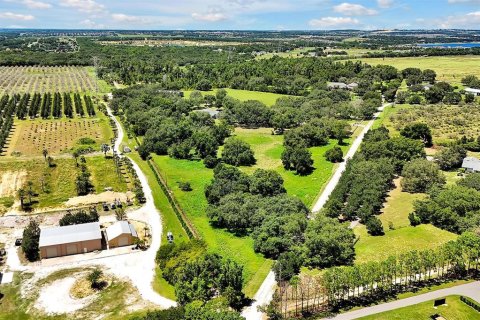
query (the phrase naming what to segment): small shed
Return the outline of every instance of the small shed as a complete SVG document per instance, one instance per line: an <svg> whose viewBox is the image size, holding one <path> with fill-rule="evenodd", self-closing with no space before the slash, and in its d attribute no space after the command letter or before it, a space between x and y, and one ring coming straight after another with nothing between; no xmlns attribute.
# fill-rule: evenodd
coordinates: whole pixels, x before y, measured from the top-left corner
<svg viewBox="0 0 480 320"><path fill-rule="evenodd" d="M106 228L105 232L106 232L107 241L110 249L111 248L126 246L133 245L136 238L138 238L138 234L132 224L127 221L119 221Z"/></svg>
<svg viewBox="0 0 480 320"><path fill-rule="evenodd" d="M468 172L480 172L480 159L473 157L467 157L463 159L462 167Z"/></svg>
<svg viewBox="0 0 480 320"><path fill-rule="evenodd" d="M90 252L102 249L102 236L99 222L92 222L94 223L89 223L74 225L49 228L41 229L40 235L39 246L41 258L50 258Z"/></svg>
<svg viewBox="0 0 480 320"><path fill-rule="evenodd" d="M327 85L328 89L348 89L348 88L347 84L340 82L329 82Z"/></svg>
<svg viewBox="0 0 480 320"><path fill-rule="evenodd" d="M465 91L466 93L470 93L475 95L476 96L480 96L480 89L468 88L466 88Z"/></svg>

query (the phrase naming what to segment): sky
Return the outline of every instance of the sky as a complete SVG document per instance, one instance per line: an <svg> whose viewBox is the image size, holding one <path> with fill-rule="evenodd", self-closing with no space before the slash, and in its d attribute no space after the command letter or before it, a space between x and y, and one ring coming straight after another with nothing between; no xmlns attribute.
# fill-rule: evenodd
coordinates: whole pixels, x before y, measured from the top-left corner
<svg viewBox="0 0 480 320"><path fill-rule="evenodd" d="M317 30L350 29L368 30L377 29L480 29L480 0L354 0L350 1L322 0L140 0L133 1L113 0L0 0L0 28L82 29L165 30Z"/></svg>

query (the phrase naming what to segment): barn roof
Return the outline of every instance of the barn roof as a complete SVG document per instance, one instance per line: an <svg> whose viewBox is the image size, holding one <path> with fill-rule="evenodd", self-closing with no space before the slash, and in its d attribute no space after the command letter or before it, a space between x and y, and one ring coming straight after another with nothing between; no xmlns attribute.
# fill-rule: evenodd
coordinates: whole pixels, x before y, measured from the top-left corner
<svg viewBox="0 0 480 320"><path fill-rule="evenodd" d="M138 237L137 233L132 224L131 224L127 221L119 221L106 228L107 239L110 240L114 239L119 236L123 234L130 234L134 237Z"/></svg>
<svg viewBox="0 0 480 320"><path fill-rule="evenodd" d="M40 236L39 246L42 247L70 243L93 240L101 239L102 237L99 222L95 222L89 223L82 224L41 229Z"/></svg>
<svg viewBox="0 0 480 320"><path fill-rule="evenodd" d="M462 168L469 169L475 171L480 172L480 159L473 157L465 157L462 164Z"/></svg>

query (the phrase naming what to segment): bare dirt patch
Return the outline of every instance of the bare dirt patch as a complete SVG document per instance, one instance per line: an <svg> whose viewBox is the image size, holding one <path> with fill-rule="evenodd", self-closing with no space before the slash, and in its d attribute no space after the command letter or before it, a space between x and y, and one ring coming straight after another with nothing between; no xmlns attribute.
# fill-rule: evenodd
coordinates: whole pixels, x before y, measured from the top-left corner
<svg viewBox="0 0 480 320"><path fill-rule="evenodd" d="M99 291L92 288L91 284L87 278L87 274L83 274L82 276L78 278L72 286L70 290L70 296L75 299L82 299L86 298L95 294ZM105 276L102 276L99 281L105 284L102 290L107 289L113 280Z"/></svg>
<svg viewBox="0 0 480 320"><path fill-rule="evenodd" d="M8 171L2 174L0 186L0 197L15 196L16 192L20 189L25 182L26 181L27 173L24 169L20 171Z"/></svg>
<svg viewBox="0 0 480 320"><path fill-rule="evenodd" d="M135 195L131 192L121 193L119 192L108 191L98 194L91 194L84 196L80 196L69 199L65 204L68 207L72 207L76 206L83 205L95 204L105 202L112 202L116 199L126 203L127 199L133 199Z"/></svg>
<svg viewBox="0 0 480 320"><path fill-rule="evenodd" d="M71 313L84 308L93 302L95 295L91 295L82 299L75 299L70 294L71 289L77 280L78 277L69 277L63 279L57 280L46 286L40 291L39 297L35 304L36 308L43 311L48 314L60 314Z"/></svg>

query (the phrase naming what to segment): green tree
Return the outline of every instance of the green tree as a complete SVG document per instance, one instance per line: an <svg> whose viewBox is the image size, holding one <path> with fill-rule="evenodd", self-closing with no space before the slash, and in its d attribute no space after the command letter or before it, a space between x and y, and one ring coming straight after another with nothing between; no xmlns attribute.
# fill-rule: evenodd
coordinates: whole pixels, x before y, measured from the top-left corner
<svg viewBox="0 0 480 320"><path fill-rule="evenodd" d="M423 142L427 148L432 146L432 136L431 131L427 124L423 123L412 123L414 124L409 124L402 129L400 133L401 133L401 135L407 138L419 140L423 141Z"/></svg>
<svg viewBox="0 0 480 320"><path fill-rule="evenodd" d="M272 196L280 194L286 192L286 191L283 185L284 181L280 174L276 171L272 170L257 169L250 178L250 185L249 189L250 193L255 194L259 194L263 196Z"/></svg>
<svg viewBox="0 0 480 320"><path fill-rule="evenodd" d="M415 159L405 165L402 172L403 180L402 178L401 184L403 191L414 193L425 192L435 186L441 186L445 184L446 180L445 175L440 171L438 165L435 163L424 159Z"/></svg>
<svg viewBox="0 0 480 320"><path fill-rule="evenodd" d="M456 145L454 146L445 148L436 154L435 158L437 163L442 170L449 170L453 169L458 168L462 165L463 160L467 154L466 150L460 146Z"/></svg>
<svg viewBox="0 0 480 320"><path fill-rule="evenodd" d="M97 268L96 268L90 272L87 276L87 280L90 282L91 288L96 289L100 289L101 287L101 279L103 276L103 271Z"/></svg>
<svg viewBox="0 0 480 320"><path fill-rule="evenodd" d="M343 160L343 152L341 148L337 146L334 147L326 151L325 156L326 159L331 162L334 163L342 162Z"/></svg>
<svg viewBox="0 0 480 320"><path fill-rule="evenodd" d="M385 235L384 234L384 229L381 221L375 216L370 216L366 222L365 224L369 234L370 234L373 236Z"/></svg>
<svg viewBox="0 0 480 320"><path fill-rule="evenodd" d="M30 261L35 261L39 260L40 256L39 251L39 247L40 229L38 224L35 220L31 219L29 223L23 232L22 244L21 246L26 258Z"/></svg>
<svg viewBox="0 0 480 320"><path fill-rule="evenodd" d="M240 140L236 138L231 138L226 141L222 154L222 161L228 164L236 166L250 166L256 163L256 158L255 160L254 153L250 146L247 142Z"/></svg>

